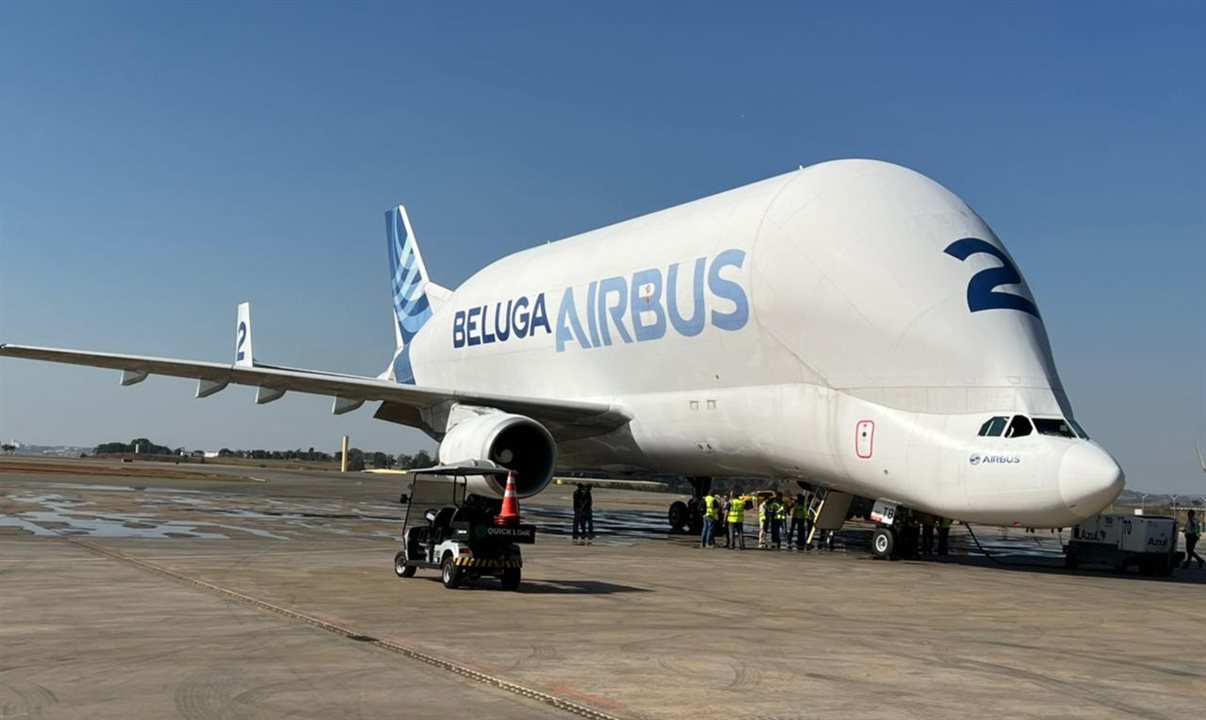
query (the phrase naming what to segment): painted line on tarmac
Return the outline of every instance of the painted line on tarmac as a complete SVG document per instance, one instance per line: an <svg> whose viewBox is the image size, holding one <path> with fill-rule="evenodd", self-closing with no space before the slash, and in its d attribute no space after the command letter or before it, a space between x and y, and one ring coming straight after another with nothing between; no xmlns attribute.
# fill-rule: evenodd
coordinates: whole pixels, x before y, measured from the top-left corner
<svg viewBox="0 0 1206 720"><path fill-rule="evenodd" d="M214 594L309 625L342 637L374 646L461 676L467 679L539 702L589 720L623 720L618 717L572 701L512 682L430 654L390 641L364 635L350 628L274 604L236 591L91 542L60 535L63 540L95 554L193 586Z"/></svg>

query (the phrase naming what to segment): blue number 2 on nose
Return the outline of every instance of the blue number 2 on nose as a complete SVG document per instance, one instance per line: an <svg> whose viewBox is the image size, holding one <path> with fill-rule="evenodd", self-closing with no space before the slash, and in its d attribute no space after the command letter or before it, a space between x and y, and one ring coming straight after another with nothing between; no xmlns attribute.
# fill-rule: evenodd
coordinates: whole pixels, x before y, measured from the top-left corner
<svg viewBox="0 0 1206 720"><path fill-rule="evenodd" d="M967 299L969 310L973 312L992 309L1007 309L1023 311L1041 319L1037 308L1033 302L1016 294L996 290L998 286L1022 283L1022 278L1016 267L1004 252L995 246L981 239L969 237L955 241L945 248L944 252L961 261L977 254L988 254L998 259L1002 263L1001 267L987 268L973 275L969 282L967 290Z"/></svg>

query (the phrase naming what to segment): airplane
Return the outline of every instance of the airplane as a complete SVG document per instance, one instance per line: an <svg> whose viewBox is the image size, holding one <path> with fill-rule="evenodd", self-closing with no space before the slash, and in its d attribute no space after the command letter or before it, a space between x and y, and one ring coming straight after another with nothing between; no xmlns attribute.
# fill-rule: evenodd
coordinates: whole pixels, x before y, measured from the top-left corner
<svg viewBox="0 0 1206 720"><path fill-rule="evenodd" d="M197 379L196 398L207 397L232 384L256 386L256 403L272 402L290 391L332 396L335 415L377 401L376 418L421 429L439 442L438 462L503 466L516 471L520 498L540 493L556 472L579 470L687 476L701 498L715 477L790 479L824 491L839 509L856 496L875 500L872 554L887 557L896 541L893 519L902 506L962 521L1005 526L1066 527L1100 512L1122 491L1125 477L1115 458L1077 424L1054 363L1046 328L1034 296L1004 245L982 219L952 192L918 172L875 159L827 161L671 208L521 251L488 264L453 291L431 281L405 207L386 212L396 350L384 373L375 378L258 364L253 357L249 306L239 306L234 364L10 345L0 346L0 355L122 370L123 386L156 374ZM489 475L471 491L502 496L500 482Z"/></svg>

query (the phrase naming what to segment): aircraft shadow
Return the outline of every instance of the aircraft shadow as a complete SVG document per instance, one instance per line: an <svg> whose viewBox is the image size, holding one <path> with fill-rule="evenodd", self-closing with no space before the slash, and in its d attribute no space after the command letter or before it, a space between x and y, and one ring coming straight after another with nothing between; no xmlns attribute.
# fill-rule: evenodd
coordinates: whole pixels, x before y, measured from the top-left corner
<svg viewBox="0 0 1206 720"><path fill-rule="evenodd" d="M1134 581L1206 585L1206 571L1191 569L1186 570L1176 569L1170 576L1164 577L1142 575L1133 568L1123 572L1112 569L1107 566L1083 566L1074 570L1064 567L1062 559L1032 557L1020 554L995 554L992 558L983 556L963 555L953 555L940 558L925 558L907 562L933 562L974 567L983 567L1009 571L1056 575L1089 577L1123 581Z"/></svg>

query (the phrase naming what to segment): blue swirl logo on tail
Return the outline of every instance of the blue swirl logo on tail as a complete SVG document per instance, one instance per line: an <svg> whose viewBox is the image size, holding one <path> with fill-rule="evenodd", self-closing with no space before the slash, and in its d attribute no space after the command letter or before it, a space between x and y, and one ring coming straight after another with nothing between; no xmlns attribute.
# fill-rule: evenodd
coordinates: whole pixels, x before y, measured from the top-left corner
<svg viewBox="0 0 1206 720"><path fill-rule="evenodd" d="M393 376L398 383L414 384L415 380L410 358L410 342L433 314L426 293L427 278L425 269L403 208L399 206L386 213L387 232L390 262L391 287L396 324L397 349L393 362Z"/></svg>

